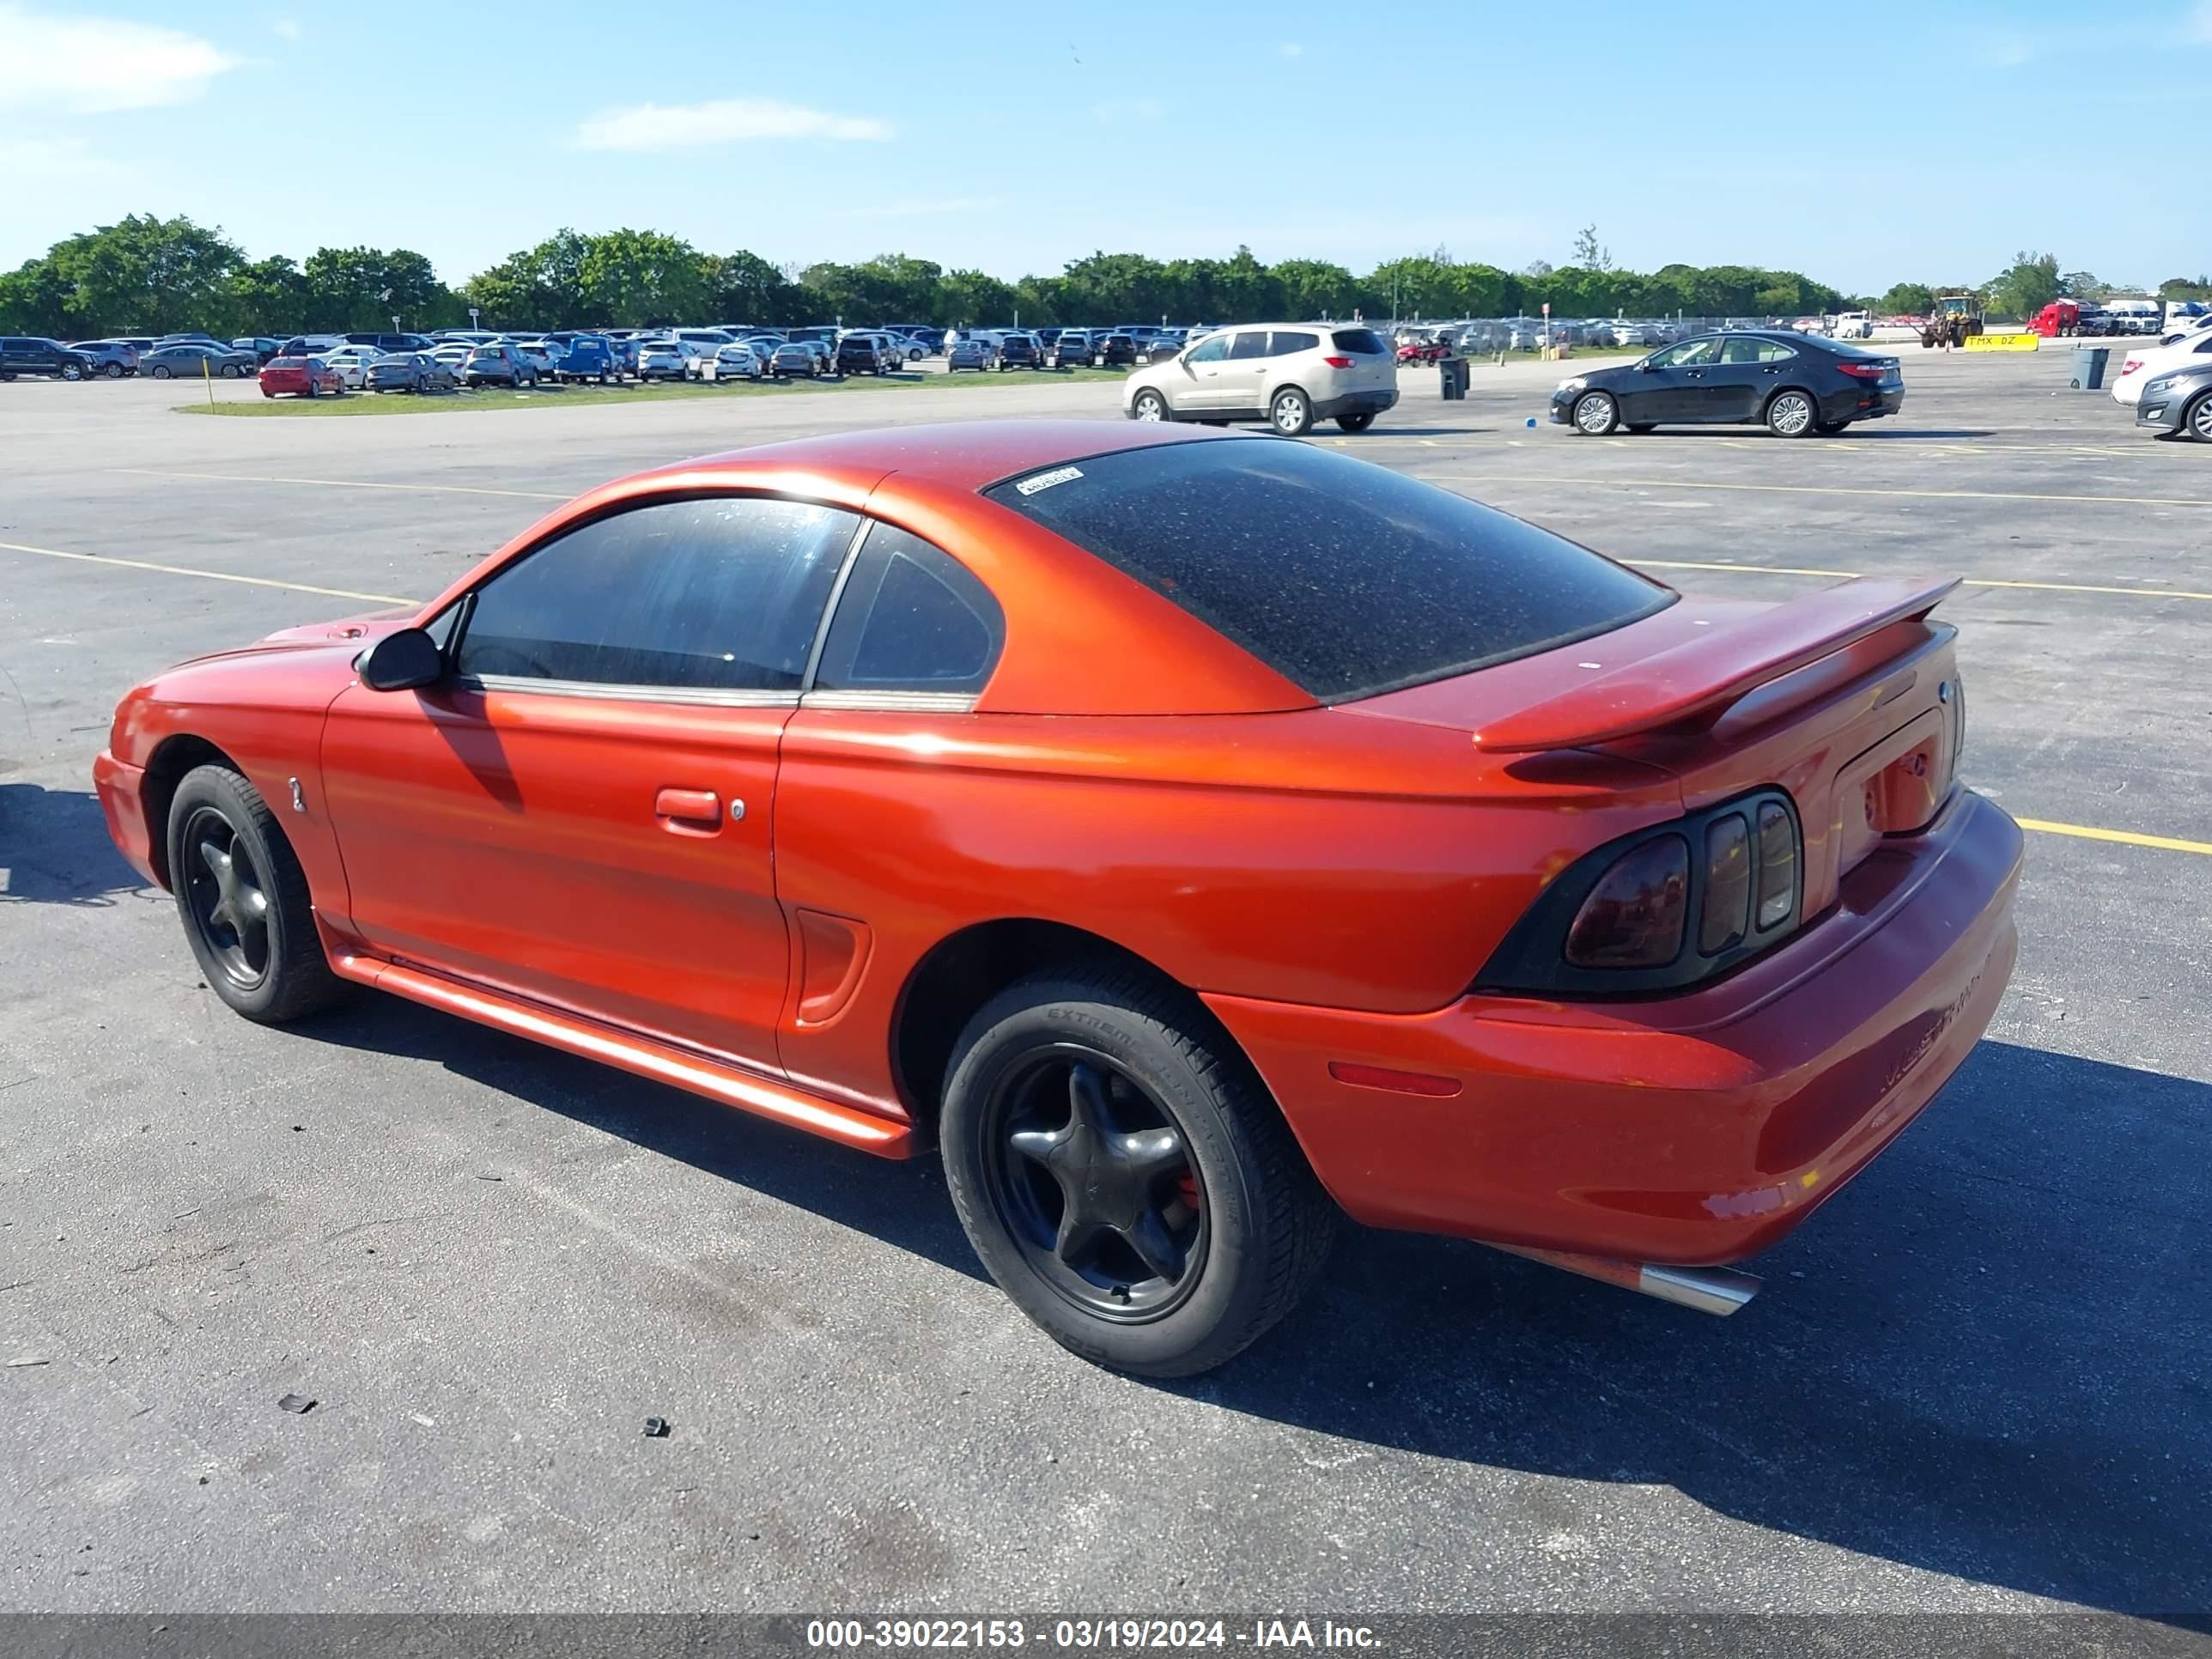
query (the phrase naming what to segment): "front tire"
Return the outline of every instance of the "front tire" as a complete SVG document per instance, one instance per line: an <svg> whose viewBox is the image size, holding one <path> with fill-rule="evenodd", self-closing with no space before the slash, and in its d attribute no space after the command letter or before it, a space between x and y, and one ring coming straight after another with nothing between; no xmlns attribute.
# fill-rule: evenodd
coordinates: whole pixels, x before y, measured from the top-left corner
<svg viewBox="0 0 2212 1659"><path fill-rule="evenodd" d="M1270 403L1270 423L1275 431L1286 437L1302 437L1312 428L1311 403L1302 392L1291 386L1278 391Z"/></svg>
<svg viewBox="0 0 2212 1659"><path fill-rule="evenodd" d="M1316 1274L1334 1233L1335 1214L1255 1074L1194 1002L1138 972L1076 968L1033 975L1004 990L971 1020L956 1048L939 1127L948 1182L957 1212L984 1267L1025 1315L1073 1353L1115 1370L1158 1377L1189 1376L1224 1364L1288 1312Z"/></svg>
<svg viewBox="0 0 2212 1659"><path fill-rule="evenodd" d="M1795 388L1786 388L1776 394L1767 405L1765 422L1776 436L1789 438L1802 438L1813 434L1818 421L1817 410L1809 394Z"/></svg>
<svg viewBox="0 0 2212 1659"><path fill-rule="evenodd" d="M1576 431L1582 435L1600 436L1610 434L1620 423L1618 403L1611 395L1602 392L1587 392L1577 398L1570 413Z"/></svg>
<svg viewBox="0 0 2212 1659"><path fill-rule="evenodd" d="M1132 405L1132 418L1143 422L1165 422L1173 417L1164 397L1156 391L1146 389L1137 393Z"/></svg>
<svg viewBox="0 0 2212 1659"><path fill-rule="evenodd" d="M119 362L111 362L104 367L102 372L106 377L111 380L118 380L123 377L124 372L123 366Z"/></svg>
<svg viewBox="0 0 2212 1659"><path fill-rule="evenodd" d="M2180 429L2197 441L2212 443L2212 392L2200 394L2189 406L2185 414Z"/></svg>
<svg viewBox="0 0 2212 1659"><path fill-rule="evenodd" d="M1336 417L1336 423L1342 431L1350 434L1362 433L1370 428L1376 418L1376 414L1370 411L1343 415Z"/></svg>
<svg viewBox="0 0 2212 1659"><path fill-rule="evenodd" d="M157 365L149 372L152 379L165 380L173 378L173 371L165 365Z"/></svg>
<svg viewBox="0 0 2212 1659"><path fill-rule="evenodd" d="M208 764L185 775L171 803L167 840L169 873L187 939L209 986L233 1011L262 1024L282 1024L325 1008L343 998L347 987L330 969L316 931L306 875L265 802L250 781L227 765Z"/></svg>

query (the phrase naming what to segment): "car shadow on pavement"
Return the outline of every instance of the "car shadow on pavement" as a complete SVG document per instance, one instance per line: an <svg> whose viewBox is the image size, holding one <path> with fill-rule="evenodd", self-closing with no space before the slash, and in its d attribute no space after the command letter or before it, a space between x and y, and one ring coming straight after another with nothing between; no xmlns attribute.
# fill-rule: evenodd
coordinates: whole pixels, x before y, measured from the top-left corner
<svg viewBox="0 0 2212 1659"><path fill-rule="evenodd" d="M1717 1321L1468 1244L1356 1231L1343 1243L1321 1292L1232 1368L1176 1389L1224 1407L1352 1441L1573 1480L1664 1486L1734 1520L1929 1571L2100 1608L2212 1627L2212 1230L2205 1226L2205 1170L2212 1165L2212 1085L1986 1041L1922 1121L1796 1236L1749 1266L1769 1280L1762 1297L1729 1320Z"/></svg>
<svg viewBox="0 0 2212 1659"><path fill-rule="evenodd" d="M110 839L97 797L89 791L50 790L31 782L0 783L0 905L38 903L85 907L109 907L126 895L153 890L121 856Z"/></svg>
<svg viewBox="0 0 2212 1659"><path fill-rule="evenodd" d="M1925 1117L1791 1239L1751 1265L1769 1284L1748 1310L1720 1322L1458 1241L1348 1229L1318 1290L1282 1326L1223 1371L1158 1387L1228 1411L1398 1452L1586 1482L1663 1487L1733 1520L1909 1566L2087 1606L2196 1625L2212 1607L2212 1231L2203 1227L2203 1171L2212 1164L2212 1085L1986 1041ZM415 1058L981 1279L932 1156L894 1164L838 1149L723 1106L398 1000L367 997L292 1030L319 1041Z"/></svg>
<svg viewBox="0 0 2212 1659"><path fill-rule="evenodd" d="M1852 422L1850 431L1837 435L1851 444L1870 441L1892 442L1907 441L1990 438L1997 434L1991 429L1891 428L1886 423ZM1712 440L1759 438L1791 445L1808 441L1802 437L1784 437L1759 424L1746 423L1700 426L1662 426L1658 434L1670 442L1678 440Z"/></svg>
<svg viewBox="0 0 2212 1659"><path fill-rule="evenodd" d="M831 1146L810 1134L695 1095L391 996L364 994L330 1013L287 1028L295 1034L327 1043L434 1062L456 1075L719 1177L815 1213L978 1280L986 1278L953 1213L936 1156L894 1162Z"/></svg>

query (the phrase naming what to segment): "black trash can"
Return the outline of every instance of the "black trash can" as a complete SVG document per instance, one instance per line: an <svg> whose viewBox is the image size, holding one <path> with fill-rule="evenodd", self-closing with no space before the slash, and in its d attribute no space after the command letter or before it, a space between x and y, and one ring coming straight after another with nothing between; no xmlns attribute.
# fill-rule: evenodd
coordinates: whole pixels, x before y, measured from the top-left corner
<svg viewBox="0 0 2212 1659"><path fill-rule="evenodd" d="M1467 395L1470 379L1470 366L1464 358L1451 356L1439 361L1441 397L1445 400L1463 400Z"/></svg>
<svg viewBox="0 0 2212 1659"><path fill-rule="evenodd" d="M2109 347L2076 346L2074 351L2074 374L2069 383L2072 389L2097 390L2103 386L2111 351Z"/></svg>

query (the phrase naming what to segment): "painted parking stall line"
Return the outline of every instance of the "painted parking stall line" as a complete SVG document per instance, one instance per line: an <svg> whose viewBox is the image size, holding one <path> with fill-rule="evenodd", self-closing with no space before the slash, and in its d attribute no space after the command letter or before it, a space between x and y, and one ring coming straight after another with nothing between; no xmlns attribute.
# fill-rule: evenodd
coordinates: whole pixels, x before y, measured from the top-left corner
<svg viewBox="0 0 2212 1659"><path fill-rule="evenodd" d="M114 473L173 480L219 482L256 484L276 484L321 488L368 489L408 492L456 494L558 501L572 500L575 492L562 493L428 483L329 479L258 475L230 475L131 468L110 468Z"/></svg>
<svg viewBox="0 0 2212 1659"><path fill-rule="evenodd" d="M109 567L307 593L386 605L416 605L422 601L411 598L360 592L236 573L215 571L117 556L59 550L10 543L0 543L0 551Z"/></svg>

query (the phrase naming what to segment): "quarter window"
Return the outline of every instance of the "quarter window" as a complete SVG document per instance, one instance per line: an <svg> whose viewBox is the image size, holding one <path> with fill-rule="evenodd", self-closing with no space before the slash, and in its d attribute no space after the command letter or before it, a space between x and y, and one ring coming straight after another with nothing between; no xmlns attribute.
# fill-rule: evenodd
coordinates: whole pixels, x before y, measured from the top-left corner
<svg viewBox="0 0 2212 1659"><path fill-rule="evenodd" d="M990 592L967 568L937 548L902 530L878 522L872 526L841 594L813 683L815 690L883 693L912 691L972 695L981 691L998 658L1004 631L1003 613Z"/></svg>
<svg viewBox="0 0 2212 1659"><path fill-rule="evenodd" d="M617 686L797 692L832 582L857 526L857 514L823 506L750 497L723 497L658 502L614 514L560 536L495 575L477 592L456 653L458 673Z"/></svg>
<svg viewBox="0 0 2212 1659"><path fill-rule="evenodd" d="M1723 343L1720 360L1723 364L1738 365L1777 363L1791 360L1797 355L1791 348L1779 342L1748 336L1730 337Z"/></svg>

